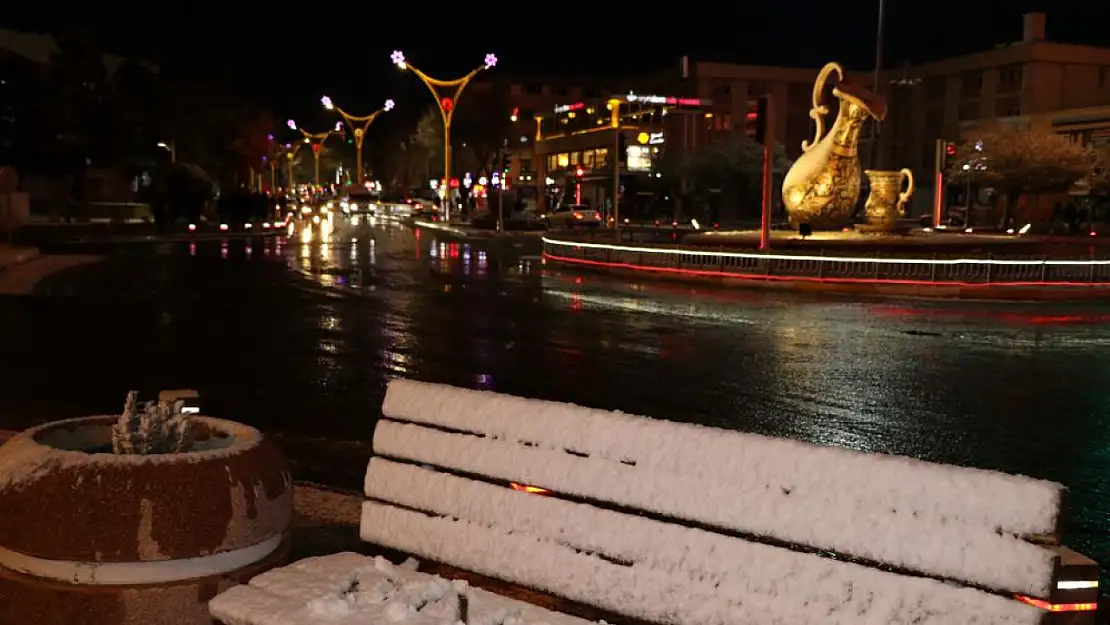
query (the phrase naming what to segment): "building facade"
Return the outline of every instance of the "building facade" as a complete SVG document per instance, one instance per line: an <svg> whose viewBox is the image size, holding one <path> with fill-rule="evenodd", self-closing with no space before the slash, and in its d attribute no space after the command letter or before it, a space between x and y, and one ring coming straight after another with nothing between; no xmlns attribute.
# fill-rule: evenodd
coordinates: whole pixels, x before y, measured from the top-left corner
<svg viewBox="0 0 1110 625"><path fill-rule="evenodd" d="M973 54L889 70L883 74L881 89L888 101L889 115L878 131L878 162L883 169L911 168L920 180L930 180L936 165L936 140L958 141L978 131L1043 129L1070 135L1085 143L1110 142L1110 49L1046 41L1046 16L1042 13L1025 14L1022 40ZM933 191L920 184L914 207L921 213L932 201ZM868 154L875 136L874 127L865 131L860 153Z"/></svg>

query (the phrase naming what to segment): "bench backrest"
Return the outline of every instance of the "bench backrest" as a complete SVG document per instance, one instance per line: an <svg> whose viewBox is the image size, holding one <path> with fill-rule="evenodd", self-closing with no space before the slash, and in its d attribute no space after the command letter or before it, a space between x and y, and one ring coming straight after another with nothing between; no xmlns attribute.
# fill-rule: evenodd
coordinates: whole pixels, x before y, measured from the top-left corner
<svg viewBox="0 0 1110 625"><path fill-rule="evenodd" d="M1055 551L1026 541L1026 536L1057 533L1062 489L1059 484L983 470L947 466L579 407L397 379L389 385L373 441L374 455L367 470L361 536L368 541L632 617L655 622L709 625L748 623L1039 623L1045 611L1014 599L1014 594L1049 600L1059 557Z"/></svg>

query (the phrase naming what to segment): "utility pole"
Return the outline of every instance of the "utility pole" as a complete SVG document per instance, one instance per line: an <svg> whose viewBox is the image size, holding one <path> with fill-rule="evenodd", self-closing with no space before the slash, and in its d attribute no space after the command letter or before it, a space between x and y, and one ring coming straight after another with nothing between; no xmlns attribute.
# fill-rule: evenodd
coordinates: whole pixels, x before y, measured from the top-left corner
<svg viewBox="0 0 1110 625"><path fill-rule="evenodd" d="M504 195L505 179L505 174L503 165L507 150L508 140L504 139L502 148L499 152L497 158L497 166L501 169L499 178L500 182L498 186L498 209L497 232L503 232Z"/></svg>
<svg viewBox="0 0 1110 625"><path fill-rule="evenodd" d="M620 219L619 210L620 188L620 156L619 152L620 146L620 100L614 98L608 101L611 108L611 118L610 123L613 134L612 159L612 208L613 226L615 237L619 242L620 238Z"/></svg>
<svg viewBox="0 0 1110 625"><path fill-rule="evenodd" d="M878 0L878 19L876 37L874 86L874 95L881 95L881 77L883 62L884 35L885 27L885 0ZM879 145L881 132L881 122L877 120L872 120L873 128L872 139L870 147L869 164L871 169L880 169L879 159L880 155Z"/></svg>
<svg viewBox="0 0 1110 625"><path fill-rule="evenodd" d="M770 94L767 94L763 124L765 128L764 133L764 146L762 180L761 234L760 239L760 251L768 251L771 246L771 225L773 194L774 157L773 152L774 140L774 102Z"/></svg>

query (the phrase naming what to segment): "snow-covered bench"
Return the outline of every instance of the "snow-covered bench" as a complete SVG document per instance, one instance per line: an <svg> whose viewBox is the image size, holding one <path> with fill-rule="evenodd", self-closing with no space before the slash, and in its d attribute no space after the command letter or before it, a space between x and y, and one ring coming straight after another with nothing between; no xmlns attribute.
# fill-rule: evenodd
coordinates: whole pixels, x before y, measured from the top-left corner
<svg viewBox="0 0 1110 625"><path fill-rule="evenodd" d="M680 625L851 624L1033 624L1060 610L1091 610L1097 598L1095 563L1063 548L1043 544L1057 534L1063 488L1058 484L1011 475L884 456L489 393L400 380L390 384L374 437L374 454L367 471L361 529L362 540L640 620ZM213 601L213 614L231 625L316 624L340 621L306 618L305 597L232 620L224 609L233 593L251 594L240 587ZM322 602L340 595L344 585L323 585ZM390 618L418 612L391 608ZM292 621L287 616L297 605L301 615ZM366 605L382 603L378 592Z"/></svg>

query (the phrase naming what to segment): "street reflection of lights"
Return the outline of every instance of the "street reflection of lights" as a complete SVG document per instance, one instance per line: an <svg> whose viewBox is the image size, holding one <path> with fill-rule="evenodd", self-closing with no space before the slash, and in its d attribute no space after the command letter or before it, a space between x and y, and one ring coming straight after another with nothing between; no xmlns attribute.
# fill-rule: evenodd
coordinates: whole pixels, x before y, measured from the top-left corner
<svg viewBox="0 0 1110 625"><path fill-rule="evenodd" d="M293 236L295 233L296 227L294 222L290 222L288 225L287 230L287 236Z"/></svg>
<svg viewBox="0 0 1110 625"><path fill-rule="evenodd" d="M227 259L229 255L229 245L226 239L221 242L221 250L220 254L222 259Z"/></svg>
<svg viewBox="0 0 1110 625"><path fill-rule="evenodd" d="M245 251L246 255L249 257L252 255L253 251L253 242L248 240L246 244Z"/></svg>
<svg viewBox="0 0 1110 625"><path fill-rule="evenodd" d="M195 242L190 242L189 247L189 252L190 256L196 256L197 246Z"/></svg>

